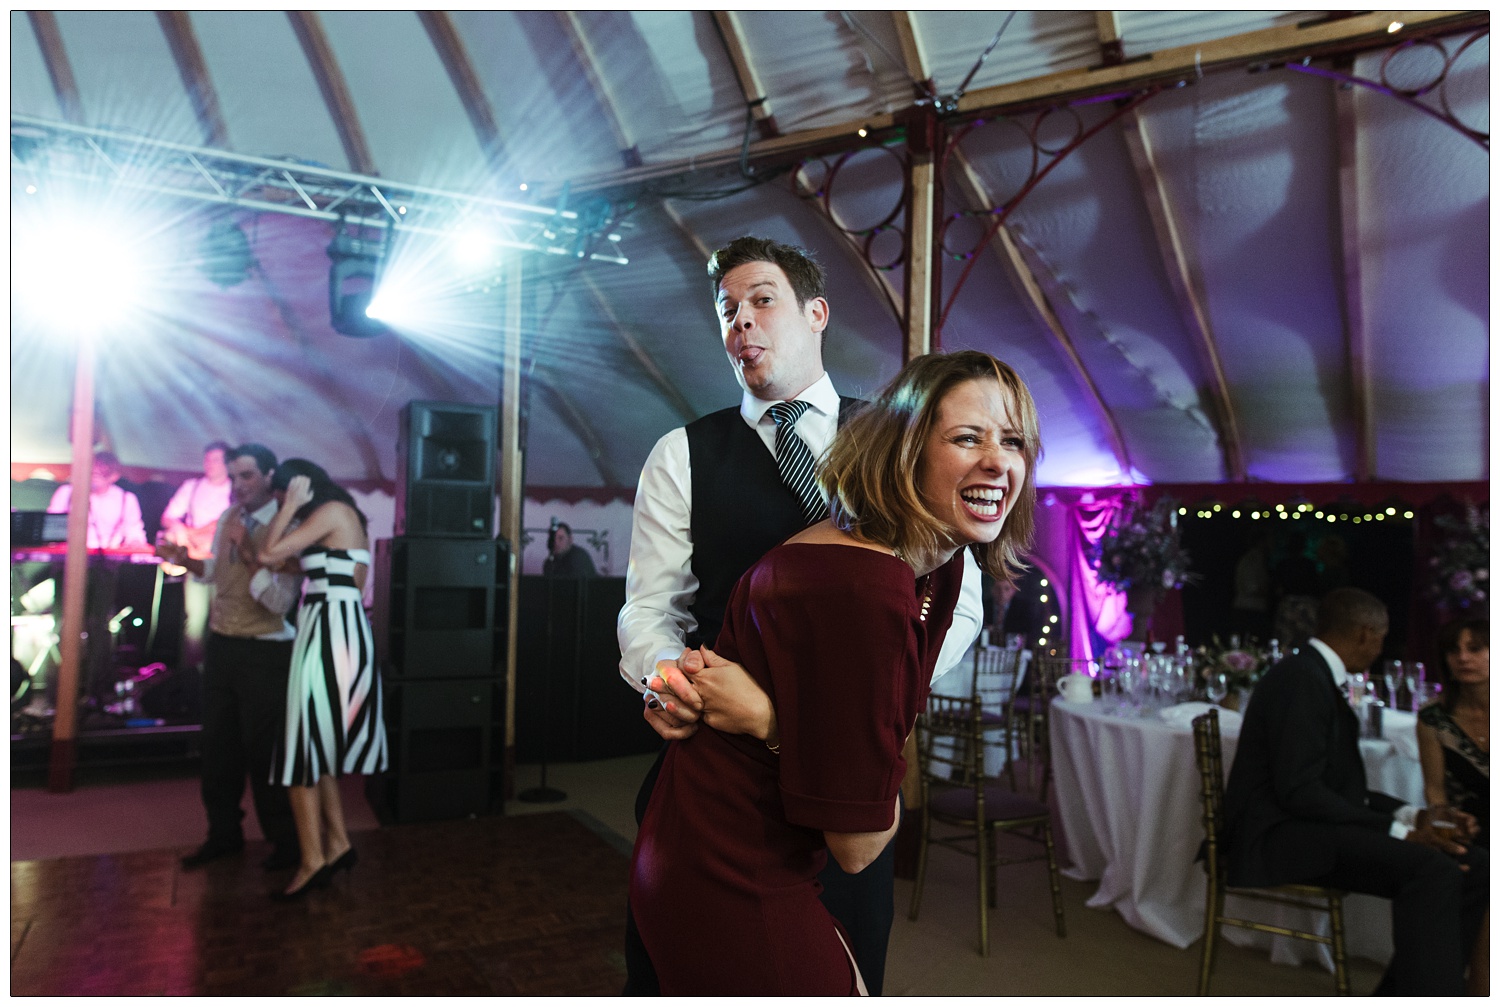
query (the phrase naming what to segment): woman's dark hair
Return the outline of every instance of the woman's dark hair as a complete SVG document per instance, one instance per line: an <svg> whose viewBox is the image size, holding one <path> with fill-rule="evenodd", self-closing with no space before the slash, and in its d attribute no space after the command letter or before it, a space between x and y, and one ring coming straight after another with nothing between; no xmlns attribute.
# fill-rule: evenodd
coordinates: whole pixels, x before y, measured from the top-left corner
<svg viewBox="0 0 1500 1007"><path fill-rule="evenodd" d="M1467 630L1475 645L1488 648L1488 618L1466 617L1449 622L1440 629L1437 642L1437 658L1435 665L1437 679L1442 688L1440 699L1445 708L1451 710L1456 705L1461 693L1461 685L1454 680L1452 672L1448 665L1448 655L1460 650L1463 635Z"/></svg>
<svg viewBox="0 0 1500 1007"><path fill-rule="evenodd" d="M284 459L276 468L270 485L273 491L285 491L295 476L307 476L311 482L312 500L299 509L295 516L300 521L304 521L323 504L334 501L346 504L354 510L363 528L367 529L367 519L347 490L332 481L326 471L311 461L300 458Z"/></svg>

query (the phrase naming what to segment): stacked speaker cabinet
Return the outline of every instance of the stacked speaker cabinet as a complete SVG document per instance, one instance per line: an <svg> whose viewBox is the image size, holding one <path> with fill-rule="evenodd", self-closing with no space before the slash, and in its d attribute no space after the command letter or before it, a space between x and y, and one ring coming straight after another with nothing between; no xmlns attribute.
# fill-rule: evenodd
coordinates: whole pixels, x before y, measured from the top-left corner
<svg viewBox="0 0 1500 1007"><path fill-rule="evenodd" d="M491 538L496 408L413 401L402 411L395 538L376 542L373 623L377 659L385 681L390 766L386 775L370 778L366 791L381 821L412 822L466 817L491 812L503 787L504 700L509 554L507 543Z"/></svg>

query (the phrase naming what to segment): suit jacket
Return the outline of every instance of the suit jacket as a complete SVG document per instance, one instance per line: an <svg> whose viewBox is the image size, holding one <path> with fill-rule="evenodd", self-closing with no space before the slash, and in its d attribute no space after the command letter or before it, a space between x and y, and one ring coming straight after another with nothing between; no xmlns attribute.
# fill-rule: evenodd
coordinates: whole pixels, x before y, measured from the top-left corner
<svg viewBox="0 0 1500 1007"><path fill-rule="evenodd" d="M1320 843L1305 830L1278 836L1277 827L1288 822L1351 825L1387 833L1395 810L1404 802L1368 789L1359 744L1359 720L1334 682L1332 670L1315 648L1306 647L1271 668L1256 687L1245 715L1225 794L1223 839L1230 885L1261 886L1310 881L1333 869L1335 835Z"/></svg>

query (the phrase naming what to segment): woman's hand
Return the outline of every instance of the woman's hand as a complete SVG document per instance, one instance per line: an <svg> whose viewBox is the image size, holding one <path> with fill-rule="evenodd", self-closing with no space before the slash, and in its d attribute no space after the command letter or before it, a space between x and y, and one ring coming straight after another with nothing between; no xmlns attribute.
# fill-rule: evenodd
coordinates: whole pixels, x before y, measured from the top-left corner
<svg viewBox="0 0 1500 1007"><path fill-rule="evenodd" d="M283 505L294 512L312 500L311 482L309 477L304 475L292 477L285 492Z"/></svg>
<svg viewBox="0 0 1500 1007"><path fill-rule="evenodd" d="M776 714L767 694L742 666L724 659L705 646L684 654L679 666L700 699L702 722L724 733L748 735L764 741L776 739Z"/></svg>

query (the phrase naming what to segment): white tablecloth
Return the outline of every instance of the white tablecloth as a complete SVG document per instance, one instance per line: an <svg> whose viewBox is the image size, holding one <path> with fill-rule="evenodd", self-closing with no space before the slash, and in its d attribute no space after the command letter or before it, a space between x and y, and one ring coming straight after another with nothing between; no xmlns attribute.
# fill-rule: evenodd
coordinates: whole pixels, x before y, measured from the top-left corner
<svg viewBox="0 0 1500 1007"><path fill-rule="evenodd" d="M1202 838L1200 786L1190 727L1173 726L1150 714L1138 719L1110 715L1103 704L1072 704L1057 700L1051 708L1051 743L1060 817L1071 867L1063 873L1077 880L1099 880L1099 888L1087 904L1094 907L1113 906L1131 926L1183 949L1203 933L1206 875L1194 859ZM1411 730L1412 742L1371 739L1360 742L1370 786L1414 804L1422 804L1421 766L1401 750L1415 751L1414 726L1397 717L1386 734ZM1347 953L1383 962L1391 955L1389 901L1356 894L1345 901ZM1273 961L1293 963L1318 956L1331 968L1328 951L1313 944L1226 927L1223 936L1237 944L1271 947ZM1230 898L1226 909L1249 917L1307 928L1316 924L1316 914ZM1221 730L1224 765L1231 765L1238 737L1238 728Z"/></svg>

